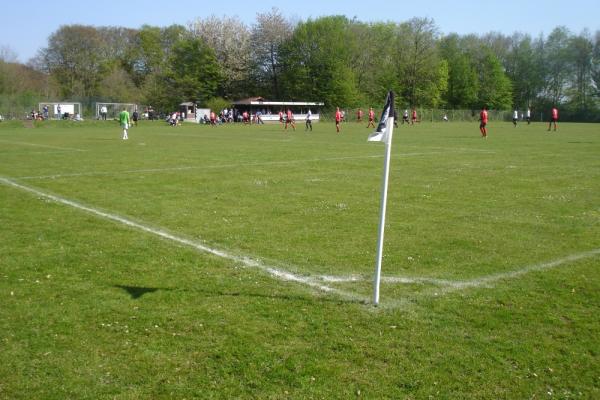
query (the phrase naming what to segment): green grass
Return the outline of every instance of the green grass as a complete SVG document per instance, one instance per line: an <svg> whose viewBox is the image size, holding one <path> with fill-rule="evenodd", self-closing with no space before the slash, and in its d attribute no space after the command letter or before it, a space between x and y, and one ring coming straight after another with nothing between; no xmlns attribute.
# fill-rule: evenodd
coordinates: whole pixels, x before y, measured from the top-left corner
<svg viewBox="0 0 600 400"><path fill-rule="evenodd" d="M319 282L343 293L326 293L300 283L284 281L230 259L216 257L0 182L0 398L19 399L255 398L259 399L436 398L520 399L525 398L591 399L600 397L600 271L600 130L598 125L561 124L557 133L547 133L545 124L519 125L491 123L489 140L480 139L476 123L425 124L395 130L390 180L383 275L389 277L475 282L473 287L446 286L443 282L383 283L380 308L364 302L371 297L384 145L365 142L370 129L347 123L339 136L331 123L315 124L314 132L282 132L278 125L209 127L189 125L174 129L159 123L144 123L130 131L130 140L122 142L116 122L63 123L56 121L27 129L18 124L0 124L0 177L213 248L316 280L320 276L356 277L356 282ZM482 284L480 279L558 260L561 265Z"/></svg>

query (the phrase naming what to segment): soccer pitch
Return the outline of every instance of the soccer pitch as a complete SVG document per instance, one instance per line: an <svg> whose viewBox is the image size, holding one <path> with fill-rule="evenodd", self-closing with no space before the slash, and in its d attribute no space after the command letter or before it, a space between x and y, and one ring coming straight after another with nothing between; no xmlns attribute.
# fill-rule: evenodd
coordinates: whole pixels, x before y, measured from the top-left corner
<svg viewBox="0 0 600 400"><path fill-rule="evenodd" d="M337 135L331 123L314 124L314 132L284 131L279 125L218 127L187 125L175 128L149 121L129 130L129 140L123 141L116 122L48 123L29 130L13 124L0 124L1 269L0 274L0 398L470 398L594 398L600 396L600 312L600 129L597 125L560 124L558 132L547 132L545 124L518 125L491 121L488 140L479 139L478 123L426 123L394 129L380 307L370 306L384 153L383 144L365 142L371 130L348 122Z"/></svg>

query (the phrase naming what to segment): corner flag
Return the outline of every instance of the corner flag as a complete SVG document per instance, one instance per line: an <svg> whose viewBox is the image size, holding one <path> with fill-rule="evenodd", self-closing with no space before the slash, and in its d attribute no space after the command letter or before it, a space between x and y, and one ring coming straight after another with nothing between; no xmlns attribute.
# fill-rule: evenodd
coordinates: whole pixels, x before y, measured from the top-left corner
<svg viewBox="0 0 600 400"><path fill-rule="evenodd" d="M390 160L395 113L394 104L394 93L389 91L379 124L375 132L369 136L368 141L380 141L385 143L386 149L384 164L384 169L382 183L382 194L380 206L380 218L378 234L377 255L374 282L374 304L379 305L379 293L381 277L381 267L382 261L386 210Z"/></svg>
<svg viewBox="0 0 600 400"><path fill-rule="evenodd" d="M394 93L391 91L389 91L386 99L386 103L382 112L380 120L375 132L369 136L368 141L379 141L387 143L390 138L391 140L391 132L390 123L393 127L393 119L395 118L394 99Z"/></svg>

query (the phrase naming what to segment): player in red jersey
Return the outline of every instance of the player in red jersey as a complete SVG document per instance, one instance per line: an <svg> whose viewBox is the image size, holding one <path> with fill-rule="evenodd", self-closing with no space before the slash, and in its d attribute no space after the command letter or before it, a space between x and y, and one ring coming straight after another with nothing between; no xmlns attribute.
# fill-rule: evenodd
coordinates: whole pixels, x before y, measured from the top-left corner
<svg viewBox="0 0 600 400"><path fill-rule="evenodd" d="M488 122L488 112L486 106L484 106L481 111L480 114L480 130L482 137L483 138L487 138L487 130L486 126Z"/></svg>
<svg viewBox="0 0 600 400"><path fill-rule="evenodd" d="M551 118L549 124L548 131L551 131L552 124L554 124L554 131L557 131L558 111L558 110L554 105L551 111Z"/></svg>
<svg viewBox="0 0 600 400"><path fill-rule="evenodd" d="M336 130L338 134L340 131L340 125L342 121L342 114L338 106L336 109L335 118Z"/></svg>
<svg viewBox="0 0 600 400"><path fill-rule="evenodd" d="M374 120L375 118L375 114L372 108L373 107L369 108L368 117L368 124L367 128L371 128L369 127L375 128Z"/></svg>
<svg viewBox="0 0 600 400"><path fill-rule="evenodd" d="M216 125L216 113L213 111L211 111L210 114L210 124L214 126Z"/></svg>
<svg viewBox="0 0 600 400"><path fill-rule="evenodd" d="M285 129L286 131L289 123L292 127L295 132L295 125L294 116L291 110L291 109L288 108L286 116L285 127Z"/></svg>
<svg viewBox="0 0 600 400"><path fill-rule="evenodd" d="M363 112L361 108L360 107L357 111L357 121L358 123L362 123Z"/></svg>
<svg viewBox="0 0 600 400"><path fill-rule="evenodd" d="M415 122L417 122L417 113L416 109L413 108L412 110L411 125L414 125Z"/></svg>

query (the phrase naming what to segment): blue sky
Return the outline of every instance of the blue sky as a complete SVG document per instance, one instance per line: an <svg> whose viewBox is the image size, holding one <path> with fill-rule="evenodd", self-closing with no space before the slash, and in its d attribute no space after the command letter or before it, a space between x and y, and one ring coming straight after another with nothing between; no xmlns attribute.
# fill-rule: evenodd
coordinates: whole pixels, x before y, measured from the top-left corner
<svg viewBox="0 0 600 400"><path fill-rule="evenodd" d="M424 1L384 1L380 0L362 1L351 0L339 1L312 0L294 1L281 0L276 2L265 1L231 0L220 2L154 2L150 0L105 0L85 1L60 0L56 2L38 1L20 3L14 0L3 0L1 5L0 46L8 46L17 53L19 61L25 62L47 43L48 36L62 25L71 24L81 24L99 26L122 26L136 28L144 24L166 26L175 23L185 25L196 18L217 15L237 16L246 23L251 24L257 12L264 12L276 6L287 16L297 19L313 18L324 15L340 14L363 21L405 21L415 16L433 18L442 33L483 33L494 31L508 34L518 31L536 36L542 33L547 34L556 26L563 25L577 34L586 27L593 32L600 29L598 0L579 0L563 1L545 0L463 1L430 0Z"/></svg>

